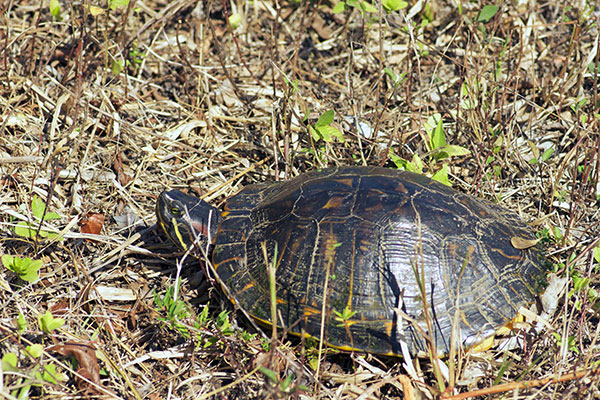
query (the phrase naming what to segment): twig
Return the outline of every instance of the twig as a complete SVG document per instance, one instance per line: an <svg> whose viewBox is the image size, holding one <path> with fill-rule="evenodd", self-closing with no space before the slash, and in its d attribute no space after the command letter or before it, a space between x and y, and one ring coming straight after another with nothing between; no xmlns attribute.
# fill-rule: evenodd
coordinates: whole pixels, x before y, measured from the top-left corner
<svg viewBox="0 0 600 400"><path fill-rule="evenodd" d="M600 368L579 371L556 377L551 377L540 379L527 381L506 383L486 388L450 396L442 395L442 399L453 400L467 399L474 397L506 392L513 390L529 389L536 387L579 379L588 376L600 375Z"/></svg>

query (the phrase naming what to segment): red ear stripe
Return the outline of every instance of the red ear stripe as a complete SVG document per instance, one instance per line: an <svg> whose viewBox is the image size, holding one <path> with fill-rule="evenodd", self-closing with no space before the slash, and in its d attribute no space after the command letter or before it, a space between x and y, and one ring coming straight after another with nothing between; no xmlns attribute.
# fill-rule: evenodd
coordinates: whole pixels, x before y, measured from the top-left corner
<svg viewBox="0 0 600 400"><path fill-rule="evenodd" d="M195 220L189 221L191 222L191 226L198 232L198 234L208 237L209 233L208 229L208 225L204 219L199 220L201 221Z"/></svg>

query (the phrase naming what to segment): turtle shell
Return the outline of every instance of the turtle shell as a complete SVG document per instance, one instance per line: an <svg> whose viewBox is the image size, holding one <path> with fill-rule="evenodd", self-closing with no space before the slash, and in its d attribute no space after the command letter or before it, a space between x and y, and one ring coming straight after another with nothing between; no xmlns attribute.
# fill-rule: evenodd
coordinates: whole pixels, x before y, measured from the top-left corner
<svg viewBox="0 0 600 400"><path fill-rule="evenodd" d="M535 239L531 229L514 213L494 204L462 193L418 174L376 167L344 167L306 173L288 181L248 186L227 201L215 239L213 262L217 275L234 302L256 319L268 324L272 323L268 270L267 265L275 265L277 324L291 332L320 338L323 323L326 343L335 347L385 354L401 354L400 343L405 342L413 353L427 350L426 336L440 352L448 352L452 340L458 345L470 346L487 337L512 320L521 306L533 302L545 275L538 248L518 249L511 244L511 238Z"/></svg>

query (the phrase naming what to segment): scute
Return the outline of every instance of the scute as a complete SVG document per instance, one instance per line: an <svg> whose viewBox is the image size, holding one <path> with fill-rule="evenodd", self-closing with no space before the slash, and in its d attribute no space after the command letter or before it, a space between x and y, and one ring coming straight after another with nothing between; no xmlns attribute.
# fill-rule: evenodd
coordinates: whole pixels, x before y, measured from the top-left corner
<svg viewBox="0 0 600 400"><path fill-rule="evenodd" d="M261 321L271 321L267 264L275 264L279 319L278 325L319 338L321 321L326 323L326 339L329 345L386 354L400 354L400 342L404 340L412 351L427 350L421 331L426 331L424 303L435 327L429 334L440 352L448 352L452 335L452 322L458 314L456 344L471 343L479 336L486 336L513 318L519 307L535 299L535 282L545 275L537 248L518 250L509 243L512 236L534 239L530 230L517 215L491 203L466 195L417 174L375 167L345 167L307 173L289 181L248 186L227 202L216 240L213 261L220 279L239 306ZM420 291L416 276L424 276L425 297ZM265 260L263 245L268 252Z"/></svg>

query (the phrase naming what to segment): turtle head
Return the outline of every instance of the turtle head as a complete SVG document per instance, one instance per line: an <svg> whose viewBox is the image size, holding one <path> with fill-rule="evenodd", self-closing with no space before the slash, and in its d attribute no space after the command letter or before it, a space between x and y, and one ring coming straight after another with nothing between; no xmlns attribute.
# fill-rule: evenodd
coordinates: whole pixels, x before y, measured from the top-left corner
<svg viewBox="0 0 600 400"><path fill-rule="evenodd" d="M215 238L221 218L220 212L217 209L206 202L194 196L189 195L177 190L163 191L158 197L156 205L157 224L170 240L176 244L181 249L186 250L195 242L196 238L200 236L202 241L210 241L210 244L214 243Z"/></svg>

